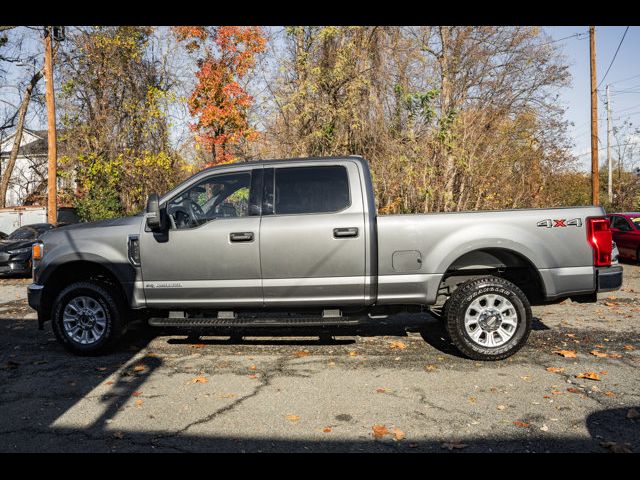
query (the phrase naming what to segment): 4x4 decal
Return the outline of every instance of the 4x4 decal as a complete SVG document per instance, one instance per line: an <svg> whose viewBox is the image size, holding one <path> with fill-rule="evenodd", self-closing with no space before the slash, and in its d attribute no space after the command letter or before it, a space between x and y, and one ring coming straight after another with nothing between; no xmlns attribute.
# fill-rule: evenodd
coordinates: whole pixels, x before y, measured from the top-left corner
<svg viewBox="0 0 640 480"><path fill-rule="evenodd" d="M568 220L564 219L547 219L537 222L537 226L540 227L552 228L561 227L567 227L571 226L580 227L582 226L582 219L578 218Z"/></svg>

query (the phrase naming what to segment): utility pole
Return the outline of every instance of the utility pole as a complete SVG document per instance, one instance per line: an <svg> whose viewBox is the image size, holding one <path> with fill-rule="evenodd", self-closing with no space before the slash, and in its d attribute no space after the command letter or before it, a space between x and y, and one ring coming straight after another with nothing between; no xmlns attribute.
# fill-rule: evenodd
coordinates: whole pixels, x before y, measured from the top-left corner
<svg viewBox="0 0 640 480"><path fill-rule="evenodd" d="M55 104L53 78L52 39L52 34L51 27L46 26L44 35L45 57L44 68L46 87L45 91L48 123L48 197L47 201L48 219L48 223L57 224L57 147L55 117Z"/></svg>
<svg viewBox="0 0 640 480"><path fill-rule="evenodd" d="M608 195L609 205L611 205L613 201L612 176L612 168L611 145L612 144L611 137L612 132L611 127L611 110L609 90L609 83L606 87L607 107L607 152L608 174Z"/></svg>
<svg viewBox="0 0 640 480"><path fill-rule="evenodd" d="M592 165L591 172L592 194L592 205L599 205L599 182L598 171L599 167L598 160L598 137L597 114L597 95L596 72L595 30L595 26L589 26L590 46L590 65L591 87L591 151Z"/></svg>

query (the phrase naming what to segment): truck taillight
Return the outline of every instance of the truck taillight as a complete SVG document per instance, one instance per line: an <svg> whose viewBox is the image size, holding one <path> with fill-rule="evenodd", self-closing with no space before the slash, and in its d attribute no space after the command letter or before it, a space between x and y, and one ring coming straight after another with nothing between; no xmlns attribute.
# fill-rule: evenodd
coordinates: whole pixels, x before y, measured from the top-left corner
<svg viewBox="0 0 640 480"><path fill-rule="evenodd" d="M587 238L594 252L594 266L611 266L612 244L612 235L608 219L604 217L589 217L587 220Z"/></svg>

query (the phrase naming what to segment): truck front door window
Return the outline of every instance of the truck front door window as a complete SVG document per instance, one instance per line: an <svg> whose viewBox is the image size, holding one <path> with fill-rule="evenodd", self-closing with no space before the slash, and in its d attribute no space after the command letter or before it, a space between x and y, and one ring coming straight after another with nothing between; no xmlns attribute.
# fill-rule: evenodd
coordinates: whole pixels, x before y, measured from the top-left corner
<svg viewBox="0 0 640 480"><path fill-rule="evenodd" d="M251 174L247 172L217 175L208 178L191 187L172 200L167 205L167 212L173 229L183 229L194 228L217 218L236 217L244 217L248 215L249 192L251 179Z"/></svg>

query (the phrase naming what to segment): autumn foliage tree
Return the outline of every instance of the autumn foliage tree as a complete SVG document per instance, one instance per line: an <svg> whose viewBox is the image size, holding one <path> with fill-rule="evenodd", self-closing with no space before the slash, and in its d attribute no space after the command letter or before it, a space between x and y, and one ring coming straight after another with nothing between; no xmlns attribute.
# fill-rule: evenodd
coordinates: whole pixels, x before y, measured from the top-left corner
<svg viewBox="0 0 640 480"><path fill-rule="evenodd" d="M253 102L253 97L239 84L255 64L256 55L264 51L266 41L260 28L249 26L220 26L216 27L187 26L173 28L178 40L184 42L187 50L198 56L197 83L188 101L189 111L196 121L192 126L199 144L210 153L209 165L231 162L236 159L239 150L243 144L256 139L258 132L250 125L248 112Z"/></svg>

